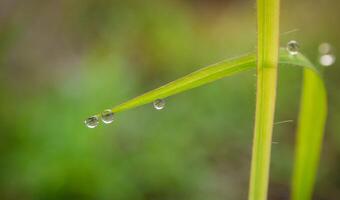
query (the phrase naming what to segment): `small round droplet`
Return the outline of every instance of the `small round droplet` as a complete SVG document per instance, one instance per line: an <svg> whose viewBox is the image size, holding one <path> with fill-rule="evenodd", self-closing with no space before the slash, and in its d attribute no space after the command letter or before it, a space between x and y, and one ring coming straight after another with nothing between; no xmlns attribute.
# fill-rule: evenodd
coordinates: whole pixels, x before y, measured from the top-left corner
<svg viewBox="0 0 340 200"><path fill-rule="evenodd" d="M104 110L101 115L102 121L106 124L112 123L114 119L114 113L109 109L105 110Z"/></svg>
<svg viewBox="0 0 340 200"><path fill-rule="evenodd" d="M332 50L332 46L328 43L325 42L320 44L318 49L320 54L329 54Z"/></svg>
<svg viewBox="0 0 340 200"><path fill-rule="evenodd" d="M99 124L99 120L97 116L92 116L88 118L84 121L84 122L87 127L90 128L94 128Z"/></svg>
<svg viewBox="0 0 340 200"><path fill-rule="evenodd" d="M153 105L156 110L160 110L164 108L165 106L165 101L162 99L158 99L154 101L153 104Z"/></svg>
<svg viewBox="0 0 340 200"><path fill-rule="evenodd" d="M292 55L297 55L299 51L299 44L294 40L291 41L287 43L287 47L286 48L288 52Z"/></svg>
<svg viewBox="0 0 340 200"><path fill-rule="evenodd" d="M322 55L319 60L320 64L324 66L330 66L334 64L335 60L335 56L331 54L324 54L326 55Z"/></svg>

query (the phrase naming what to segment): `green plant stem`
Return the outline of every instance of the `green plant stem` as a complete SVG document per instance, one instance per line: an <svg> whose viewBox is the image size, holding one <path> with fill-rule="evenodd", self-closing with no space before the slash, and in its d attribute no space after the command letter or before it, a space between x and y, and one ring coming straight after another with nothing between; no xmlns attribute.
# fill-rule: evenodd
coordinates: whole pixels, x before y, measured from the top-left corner
<svg viewBox="0 0 340 200"><path fill-rule="evenodd" d="M257 85L256 106L255 123L252 156L250 181L249 196L248 195L249 200L263 200L267 199L269 172L273 125L274 119L276 94L277 76L277 69L279 45L279 0L257 0L258 45L257 50Z"/></svg>

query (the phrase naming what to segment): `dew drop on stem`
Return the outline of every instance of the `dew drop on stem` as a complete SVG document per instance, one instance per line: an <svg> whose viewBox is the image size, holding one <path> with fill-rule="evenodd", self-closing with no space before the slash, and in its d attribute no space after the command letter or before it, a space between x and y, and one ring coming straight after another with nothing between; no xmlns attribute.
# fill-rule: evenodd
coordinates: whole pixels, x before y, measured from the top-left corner
<svg viewBox="0 0 340 200"><path fill-rule="evenodd" d="M297 55L299 51L299 45L297 41L293 40L291 42L290 40L287 44L287 47L286 48L290 55Z"/></svg>

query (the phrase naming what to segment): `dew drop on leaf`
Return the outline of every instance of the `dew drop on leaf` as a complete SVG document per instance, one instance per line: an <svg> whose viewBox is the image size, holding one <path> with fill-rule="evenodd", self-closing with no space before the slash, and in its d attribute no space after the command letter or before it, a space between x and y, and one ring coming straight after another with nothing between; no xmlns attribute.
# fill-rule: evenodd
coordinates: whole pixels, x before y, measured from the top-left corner
<svg viewBox="0 0 340 200"><path fill-rule="evenodd" d="M325 42L320 44L318 49L320 54L329 54L331 52L332 48L332 47L329 43Z"/></svg>
<svg viewBox="0 0 340 200"><path fill-rule="evenodd" d="M92 116L88 118L84 121L84 122L87 127L90 128L94 128L99 124L99 120L97 116Z"/></svg>
<svg viewBox="0 0 340 200"><path fill-rule="evenodd" d="M114 113L109 109L105 109L107 110L104 110L101 114L102 121L106 124L112 123L114 119Z"/></svg>
<svg viewBox="0 0 340 200"><path fill-rule="evenodd" d="M289 41L287 44L287 47L286 48L288 52L292 55L297 55L299 51L299 45L295 40L291 40L293 41Z"/></svg>
<svg viewBox="0 0 340 200"><path fill-rule="evenodd" d="M165 106L165 100L161 99L156 99L153 103L153 105L156 110L160 110L164 108Z"/></svg>
<svg viewBox="0 0 340 200"><path fill-rule="evenodd" d="M335 60L335 56L331 54L324 54L326 55L321 55L319 61L322 66L330 66L334 64Z"/></svg>

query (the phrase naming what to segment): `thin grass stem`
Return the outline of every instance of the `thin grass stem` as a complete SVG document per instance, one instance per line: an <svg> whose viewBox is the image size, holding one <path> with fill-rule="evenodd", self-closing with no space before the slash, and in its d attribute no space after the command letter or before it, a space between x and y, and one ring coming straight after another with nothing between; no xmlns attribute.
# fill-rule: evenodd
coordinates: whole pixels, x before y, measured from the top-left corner
<svg viewBox="0 0 340 200"><path fill-rule="evenodd" d="M277 70L279 50L279 0L257 0L257 27L258 31L257 62L257 83L256 108L254 134L252 155L249 193L248 198L250 200L267 200L269 173L272 139L272 134L274 119L276 95L277 75Z"/></svg>

